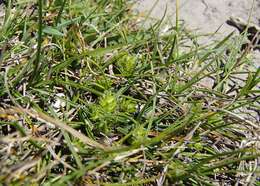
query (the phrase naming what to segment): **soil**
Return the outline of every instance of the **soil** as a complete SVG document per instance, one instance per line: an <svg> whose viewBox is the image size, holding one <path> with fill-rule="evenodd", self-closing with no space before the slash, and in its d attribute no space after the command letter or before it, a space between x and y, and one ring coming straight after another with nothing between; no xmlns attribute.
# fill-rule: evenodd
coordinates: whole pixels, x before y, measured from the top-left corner
<svg viewBox="0 0 260 186"><path fill-rule="evenodd" d="M226 22L230 16L237 17L248 20L251 10L252 10L251 22L256 24L260 24L260 0L179 0L179 19L184 21L185 26L189 29L194 30L196 29L198 32L205 33L211 33L217 30L219 35L226 35L234 30L234 28L226 24ZM176 8L175 5L175 0L156 0L138 0L136 5L136 9L141 12L148 12L153 6L157 2L155 7L151 14L151 17L160 19L162 18L167 7L167 14L166 19L170 20L173 24L175 21Z"/></svg>

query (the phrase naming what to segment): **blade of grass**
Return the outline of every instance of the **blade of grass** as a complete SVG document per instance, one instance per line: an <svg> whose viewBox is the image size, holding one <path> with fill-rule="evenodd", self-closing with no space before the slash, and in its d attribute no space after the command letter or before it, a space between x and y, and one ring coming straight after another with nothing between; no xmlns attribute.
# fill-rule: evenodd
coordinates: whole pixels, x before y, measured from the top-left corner
<svg viewBox="0 0 260 186"><path fill-rule="evenodd" d="M41 52L42 40L43 22L43 5L42 0L38 0L38 28L37 49L36 58L33 64L34 64L34 67L32 75L30 81L29 81L31 86L33 84L35 80L37 81L39 77L39 71L41 60Z"/></svg>

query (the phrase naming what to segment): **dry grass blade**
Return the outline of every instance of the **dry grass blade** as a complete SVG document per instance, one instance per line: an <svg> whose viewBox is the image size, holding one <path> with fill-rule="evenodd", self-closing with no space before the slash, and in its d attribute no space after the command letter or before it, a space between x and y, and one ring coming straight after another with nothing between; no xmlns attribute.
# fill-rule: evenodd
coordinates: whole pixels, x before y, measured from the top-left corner
<svg viewBox="0 0 260 186"><path fill-rule="evenodd" d="M241 116L240 116L237 114L224 109L218 109L218 110L228 114L233 117L243 122L244 122L252 127L256 130L259 131L260 129L260 125L255 124L252 122L246 119Z"/></svg>
<svg viewBox="0 0 260 186"><path fill-rule="evenodd" d="M48 115L38 111L33 111L26 109L19 107L21 108L16 107L12 107L12 109L8 110L9 111L5 110L0 111L0 114L12 114L16 113L19 114L23 114L25 113L34 118L38 120L43 122L52 124L59 128L60 128L66 131L75 137L79 139L84 143L92 147L104 150L108 150L109 148L91 139L74 129L69 126L61 121L53 118L49 116Z"/></svg>

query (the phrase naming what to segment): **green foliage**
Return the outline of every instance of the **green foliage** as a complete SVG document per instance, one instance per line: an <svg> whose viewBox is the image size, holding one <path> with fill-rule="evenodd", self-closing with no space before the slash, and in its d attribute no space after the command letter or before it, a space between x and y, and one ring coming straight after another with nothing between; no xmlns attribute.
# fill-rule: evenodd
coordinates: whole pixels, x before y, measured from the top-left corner
<svg viewBox="0 0 260 186"><path fill-rule="evenodd" d="M9 1L4 22L0 30L0 163L0 184L9 185L175 185L211 185L215 183L236 184L248 184L247 178L251 177L251 184L257 184L257 160L260 154L257 142L259 100L259 69L255 68L246 51L240 50L243 43L243 37L234 38L232 33L223 39L205 46L197 43L201 36L196 36L179 25L170 28L165 34L161 34L161 27L168 22L161 20L151 23L151 27L142 28L138 21L141 18L130 11L132 1L120 0L85 0L65 0L45 1L39 0L37 5L33 0L27 3Z"/></svg>
<svg viewBox="0 0 260 186"><path fill-rule="evenodd" d="M126 99L123 99L120 104L120 110L123 112L129 113L133 113L136 112L137 103L134 101Z"/></svg>
<svg viewBox="0 0 260 186"><path fill-rule="evenodd" d="M97 84L103 88L101 89L108 90L112 87L113 82L112 81L112 80L104 76L100 76L102 77L98 77L96 81Z"/></svg>
<svg viewBox="0 0 260 186"><path fill-rule="evenodd" d="M115 95L114 95L110 92L106 93L99 101L99 104L102 109L106 112L111 113L115 112L117 107L117 101Z"/></svg>
<svg viewBox="0 0 260 186"><path fill-rule="evenodd" d="M123 56L117 61L117 65L119 70L122 75L128 77L128 76L132 76L134 73L136 66L136 59L137 61L136 57L132 56L128 54L127 54Z"/></svg>

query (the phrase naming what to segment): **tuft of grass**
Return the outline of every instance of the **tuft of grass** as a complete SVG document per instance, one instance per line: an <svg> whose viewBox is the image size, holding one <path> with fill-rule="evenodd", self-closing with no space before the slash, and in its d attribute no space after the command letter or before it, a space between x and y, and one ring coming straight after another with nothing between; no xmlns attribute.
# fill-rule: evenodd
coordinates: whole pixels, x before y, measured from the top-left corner
<svg viewBox="0 0 260 186"><path fill-rule="evenodd" d="M235 36L231 33L222 40L208 45L199 45L196 40L201 36L195 36L178 23L164 31L165 22L161 20L152 24L149 28L143 28L139 22L140 16L132 13L130 1L120 0L106 1L78 0L40 1L9 1L6 11L4 22L0 30L0 162L0 183L8 185L174 185L259 184L259 178L259 98L259 69L255 68L249 50L241 51L244 36Z"/></svg>

